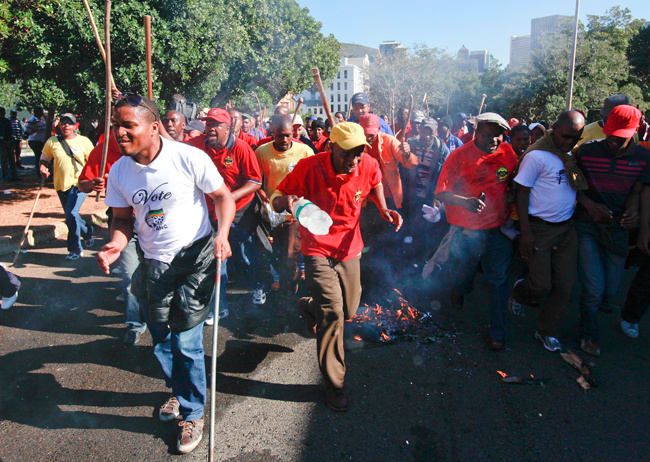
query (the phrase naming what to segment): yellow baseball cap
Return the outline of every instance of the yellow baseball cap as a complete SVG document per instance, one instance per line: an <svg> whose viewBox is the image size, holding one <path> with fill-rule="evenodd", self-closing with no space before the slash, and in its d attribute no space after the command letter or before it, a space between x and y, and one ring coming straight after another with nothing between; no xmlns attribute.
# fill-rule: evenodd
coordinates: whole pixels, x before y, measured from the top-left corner
<svg viewBox="0 0 650 462"><path fill-rule="evenodd" d="M332 129L330 135L330 141L336 144L347 151L362 145L370 146L367 142L363 128L359 124L352 122L342 122L335 125Z"/></svg>

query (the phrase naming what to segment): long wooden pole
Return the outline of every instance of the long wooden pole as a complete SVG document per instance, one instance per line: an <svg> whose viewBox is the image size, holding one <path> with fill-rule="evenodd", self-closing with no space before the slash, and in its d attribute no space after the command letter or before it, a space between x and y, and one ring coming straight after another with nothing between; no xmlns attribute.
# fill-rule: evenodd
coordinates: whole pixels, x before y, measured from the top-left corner
<svg viewBox="0 0 650 462"><path fill-rule="evenodd" d="M487 95L485 94L482 95L482 101L479 110L478 114L479 116L482 112L485 100Z"/></svg>
<svg viewBox="0 0 650 462"><path fill-rule="evenodd" d="M401 129L401 133L399 141L403 143L406 139L406 131L410 120L412 115L413 103L413 95L410 95L409 112L408 118L405 122L405 126Z"/></svg>
<svg viewBox="0 0 650 462"><path fill-rule="evenodd" d="M209 449L208 458L209 462L213 462L215 459L214 448L215 444L216 410L216 386L217 364L218 331L220 304L221 278L221 267L222 265L221 258L217 258L216 291L214 301L214 321L212 338L211 359L210 403L209 414L210 421L209 428Z"/></svg>
<svg viewBox="0 0 650 462"><path fill-rule="evenodd" d="M95 22L94 17L91 10L89 5L88 0L83 0L87 13L88 13L91 24L96 41L101 54L104 61L106 64L106 53L103 45L101 41L98 29ZM111 82L112 86L116 88L112 74L111 75Z"/></svg>
<svg viewBox="0 0 650 462"><path fill-rule="evenodd" d="M111 59L110 34L110 21L111 1L107 0L105 3L105 19L104 23L105 29L106 59L106 94L105 117L105 127L103 151L99 177L104 178L109 143L110 141L110 126L112 95ZM99 202L100 193L98 190L95 201Z"/></svg>
<svg viewBox="0 0 650 462"><path fill-rule="evenodd" d="M12 263L14 266L19 256L23 245L28 234L29 229L40 195L44 185L45 179L44 177L41 177L41 182L31 211L29 216L28 221L18 246L18 249Z"/></svg>
<svg viewBox="0 0 650 462"><path fill-rule="evenodd" d="M292 121L292 125L295 124L295 121L298 115L298 112L301 106L304 101L305 100L301 97L298 101L298 105L296 107L293 117Z"/></svg>
<svg viewBox="0 0 650 462"><path fill-rule="evenodd" d="M334 126L334 119L332 114L330 108L324 88L322 82L318 68L314 68L312 69L316 84L319 91L324 108L330 124L330 128Z"/></svg>
<svg viewBox="0 0 650 462"><path fill-rule="evenodd" d="M146 57L147 79L148 98L153 101L152 74L152 57L151 34L151 15L145 15L144 18L145 40L146 46Z"/></svg>
<svg viewBox="0 0 650 462"><path fill-rule="evenodd" d="M579 14L579 10L580 0L576 0L575 16L574 25L574 31L572 47L571 60L569 70L568 87L566 105L566 110L571 110L572 106L572 97L574 82L575 64L576 58L577 38L578 34Z"/></svg>

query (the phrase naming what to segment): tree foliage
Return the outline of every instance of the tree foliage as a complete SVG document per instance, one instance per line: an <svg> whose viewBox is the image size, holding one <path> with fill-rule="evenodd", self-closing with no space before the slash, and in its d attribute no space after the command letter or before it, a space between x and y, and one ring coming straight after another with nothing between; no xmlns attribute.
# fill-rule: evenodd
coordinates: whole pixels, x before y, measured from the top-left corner
<svg viewBox="0 0 650 462"><path fill-rule="evenodd" d="M325 78L333 76L337 70L339 44L332 36L324 37L320 32L320 24L293 0L242 0L235 2L224 0L134 0L127 2L113 2L111 17L112 70L119 89L146 93L145 47L143 15L152 16L152 41L154 98L164 105L176 92L205 105L214 97L224 101L254 92L269 100L277 100L288 91L297 92L312 81L311 67L318 66ZM105 68L95 41L88 17L81 0L5 0L0 5L0 82L17 85L25 103L63 108L80 112L102 112L104 94ZM104 1L90 0L91 8L103 39Z"/></svg>

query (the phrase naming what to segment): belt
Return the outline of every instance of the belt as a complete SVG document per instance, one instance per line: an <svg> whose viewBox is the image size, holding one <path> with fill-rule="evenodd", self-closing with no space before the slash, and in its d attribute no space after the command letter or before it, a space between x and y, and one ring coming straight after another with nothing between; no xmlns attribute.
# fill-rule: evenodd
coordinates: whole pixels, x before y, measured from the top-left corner
<svg viewBox="0 0 650 462"><path fill-rule="evenodd" d="M548 221L536 216L530 215L528 215L529 221L531 221L545 224L551 226L562 226L567 224L573 221L573 218L559 222L552 222Z"/></svg>

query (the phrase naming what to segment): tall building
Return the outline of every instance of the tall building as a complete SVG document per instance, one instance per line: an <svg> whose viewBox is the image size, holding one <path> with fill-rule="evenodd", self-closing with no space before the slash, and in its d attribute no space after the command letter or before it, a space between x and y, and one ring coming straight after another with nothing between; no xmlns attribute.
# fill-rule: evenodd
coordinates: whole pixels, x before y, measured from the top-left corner
<svg viewBox="0 0 650 462"><path fill-rule="evenodd" d="M379 51L382 56L390 56L402 54L407 54L407 48L400 43L395 41L383 41L379 46Z"/></svg>
<svg viewBox="0 0 650 462"><path fill-rule="evenodd" d="M489 66L489 54L487 50L478 50L474 51L470 51L469 59L477 61L477 71L479 74L483 74Z"/></svg>
<svg viewBox="0 0 650 462"><path fill-rule="evenodd" d="M367 90L365 85L369 64L369 60L367 54L363 57L342 57L338 72L330 86L325 88L327 99L332 113L340 111L347 115L349 109L349 103L353 94ZM319 93L317 89L310 89L300 93L296 96L304 98L303 107L305 112L309 112L318 117L326 118L326 114Z"/></svg>
<svg viewBox="0 0 650 462"><path fill-rule="evenodd" d="M514 36L511 36L510 43L510 58L509 62L511 69L516 71L521 69L531 61L531 35L521 36Z"/></svg>
<svg viewBox="0 0 650 462"><path fill-rule="evenodd" d="M468 72L473 71L482 74L486 71L489 66L489 52L486 50L481 50L471 51L463 45L457 53L456 66L462 72Z"/></svg>
<svg viewBox="0 0 650 462"><path fill-rule="evenodd" d="M571 23L574 18L572 16L556 15L538 18L533 18L531 21L531 31L530 46L531 50L541 47L545 36L550 33L560 32L564 28L571 27Z"/></svg>

